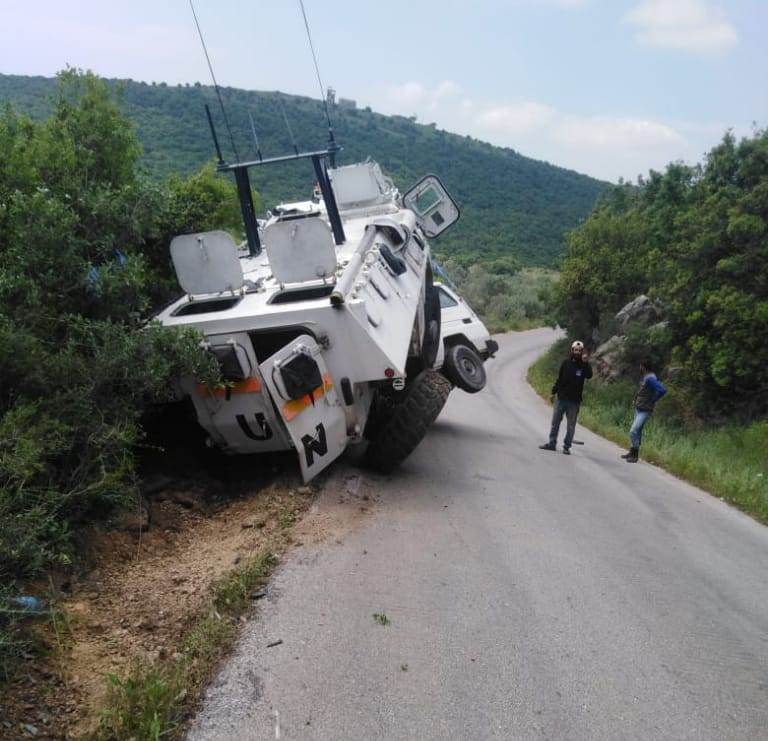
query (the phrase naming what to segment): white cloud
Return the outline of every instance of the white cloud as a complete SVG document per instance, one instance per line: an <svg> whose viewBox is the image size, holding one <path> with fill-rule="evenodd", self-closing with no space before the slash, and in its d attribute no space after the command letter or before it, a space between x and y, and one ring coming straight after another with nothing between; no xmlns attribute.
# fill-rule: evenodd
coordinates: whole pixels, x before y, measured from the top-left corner
<svg viewBox="0 0 768 741"><path fill-rule="evenodd" d="M402 106L434 109L440 104L461 94L462 88L452 80L444 80L433 89L415 81L410 81L396 85L391 85L386 88L385 93L390 102Z"/></svg>
<svg viewBox="0 0 768 741"><path fill-rule="evenodd" d="M616 114L609 111L604 115L588 115L561 110L541 100L489 101L467 96L456 83L447 82L432 86L413 81L379 89L375 107L386 112L407 115L415 114L423 121L434 121L442 128L512 148L534 158L542 159L615 182L620 176L631 180L650 169L663 169L668 162L678 160L698 161L708 145L718 139L726 127L716 123L659 120L652 117Z"/></svg>
<svg viewBox="0 0 768 741"><path fill-rule="evenodd" d="M550 125L556 114L555 110L549 106L537 102L528 101L520 103L489 107L478 114L475 121L481 126L492 131L503 134L519 134L528 132Z"/></svg>
<svg viewBox="0 0 768 741"><path fill-rule="evenodd" d="M458 84L450 80L445 80L438 85L434 92L434 99L439 101L446 98L450 98L461 94L462 90Z"/></svg>
<svg viewBox="0 0 768 741"><path fill-rule="evenodd" d="M738 39L736 30L727 20L724 13L706 0L644 0L626 14L625 21L636 27L638 40L655 46L702 53L726 50L736 44Z"/></svg>
<svg viewBox="0 0 768 741"><path fill-rule="evenodd" d="M632 150L652 150L685 144L685 138L677 131L669 125L651 120L634 118L601 116L597 117L581 117L571 116L562 116L553 130L554 138L570 147L579 147L594 150L610 150L617 152Z"/></svg>

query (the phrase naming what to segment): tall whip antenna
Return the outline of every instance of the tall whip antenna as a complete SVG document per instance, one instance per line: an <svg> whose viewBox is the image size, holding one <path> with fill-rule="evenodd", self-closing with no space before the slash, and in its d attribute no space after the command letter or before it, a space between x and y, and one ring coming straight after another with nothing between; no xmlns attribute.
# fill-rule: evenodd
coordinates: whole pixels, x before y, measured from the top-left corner
<svg viewBox="0 0 768 741"><path fill-rule="evenodd" d="M253 137L256 151L256 153L260 161L263 161L263 158L256 129L254 119L249 109L248 114L249 118Z"/></svg>
<svg viewBox="0 0 768 741"><path fill-rule="evenodd" d="M208 52L200 25L193 2L193 0L189 0L189 4L191 9L206 59L215 90L229 136L236 160L240 161L240 157L235 142L229 120L219 87L214 72L211 60Z"/></svg>
<svg viewBox="0 0 768 741"><path fill-rule="evenodd" d="M328 126L330 149L335 151L336 145L335 138L328 105L327 98L321 77L316 54L313 43L309 24L305 9L303 0L298 0L300 7L312 56L321 98L323 103Z"/></svg>
<svg viewBox="0 0 768 741"><path fill-rule="evenodd" d="M295 153L297 156L299 153L298 146L289 122L284 103L280 94L279 91L276 91L277 98L280 106L285 125Z"/></svg>

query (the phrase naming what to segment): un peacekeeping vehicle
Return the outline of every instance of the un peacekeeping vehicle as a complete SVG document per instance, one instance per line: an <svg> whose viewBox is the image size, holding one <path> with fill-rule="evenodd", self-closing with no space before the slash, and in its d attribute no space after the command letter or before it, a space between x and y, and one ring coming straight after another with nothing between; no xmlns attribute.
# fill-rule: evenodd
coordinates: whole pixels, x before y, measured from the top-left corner
<svg viewBox="0 0 768 741"><path fill-rule="evenodd" d="M184 295L155 317L165 326L194 327L204 335L204 347L218 359L225 384L212 388L188 378L180 381L181 390L192 399L199 423L207 432L209 444L234 455L296 449L304 481L310 480L351 445L365 445L368 464L382 471L392 470L418 445L455 385L474 393L486 383L482 364L498 347L474 314L475 342L462 332L441 336L441 297L434 281L429 239L439 236L459 219L459 208L436 176L428 175L402 196L374 161L331 168L336 148L321 151L227 165L219 156L219 170L235 174L247 240L241 247L224 231L176 236L170 244L171 258ZM312 200L276 206L264 222L255 217L248 172L251 167L297 159L311 159L317 184Z"/></svg>

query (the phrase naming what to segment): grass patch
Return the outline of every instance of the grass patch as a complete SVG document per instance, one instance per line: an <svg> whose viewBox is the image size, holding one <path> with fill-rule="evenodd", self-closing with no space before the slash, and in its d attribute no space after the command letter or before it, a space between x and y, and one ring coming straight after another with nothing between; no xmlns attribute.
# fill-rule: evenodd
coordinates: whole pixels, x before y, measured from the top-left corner
<svg viewBox="0 0 768 741"><path fill-rule="evenodd" d="M382 613L373 613L372 617L373 617L374 621L383 626L389 626L391 623L391 621L386 614Z"/></svg>
<svg viewBox="0 0 768 741"><path fill-rule="evenodd" d="M252 592L265 582L278 560L270 550L264 549L218 581L213 587L208 609L186 637L180 651L171 659L134 663L126 678L110 676L107 699L101 717L96 739L150 741L177 737L206 680L214 666L227 652L235 640L238 620L250 608Z"/></svg>
<svg viewBox="0 0 768 741"><path fill-rule="evenodd" d="M674 386L670 386L669 393L659 404L643 435L642 458L659 466L736 506L764 523L768 522L768 420L757 421L748 426L731 425L712 427L691 418L684 402L676 392ZM584 399L578 421L595 432L621 445L629 445L628 433L633 416L632 403L636 386L630 382L605 383L595 379L586 383ZM567 354L567 340L557 343L529 369L528 381L541 396L548 398L560 363Z"/></svg>

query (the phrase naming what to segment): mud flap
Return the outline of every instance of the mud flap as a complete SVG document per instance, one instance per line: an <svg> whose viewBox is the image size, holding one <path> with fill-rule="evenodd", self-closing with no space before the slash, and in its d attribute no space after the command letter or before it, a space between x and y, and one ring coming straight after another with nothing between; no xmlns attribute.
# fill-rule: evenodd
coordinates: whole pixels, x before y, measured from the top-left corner
<svg viewBox="0 0 768 741"><path fill-rule="evenodd" d="M344 451L347 441L346 418L331 376L322 356L322 349L310 335L301 335L260 365L261 374L296 449L303 478L306 483L326 467ZM302 388L302 378L306 384Z"/></svg>

